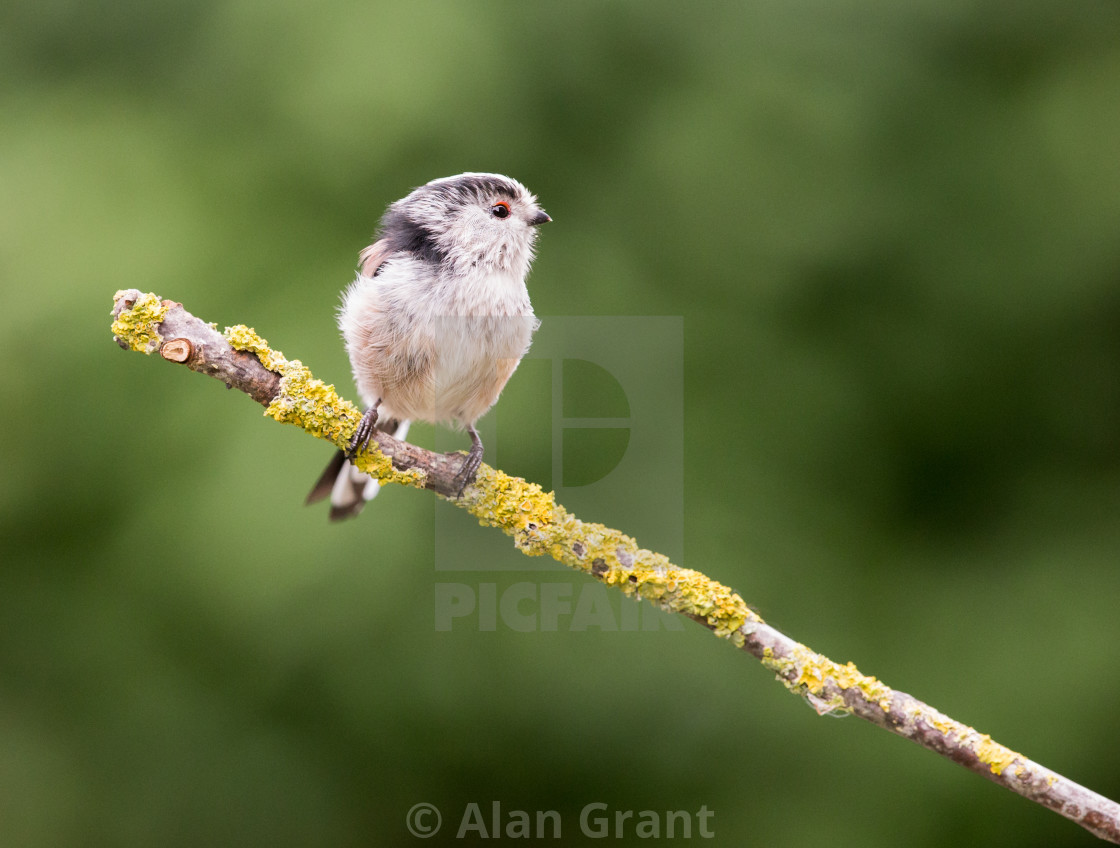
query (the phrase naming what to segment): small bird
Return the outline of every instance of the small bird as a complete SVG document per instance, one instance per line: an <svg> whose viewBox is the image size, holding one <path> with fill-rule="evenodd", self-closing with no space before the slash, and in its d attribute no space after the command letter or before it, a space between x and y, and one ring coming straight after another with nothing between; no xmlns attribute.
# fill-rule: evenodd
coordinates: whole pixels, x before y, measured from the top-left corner
<svg viewBox="0 0 1120 848"><path fill-rule="evenodd" d="M494 403L527 350L537 326L525 282L534 254L538 226L551 220L524 184L500 174L466 173L426 183L389 206L381 220L376 241L360 253L357 277L344 293L339 321L358 391L366 409L347 451L338 451L307 498L308 505L330 495L332 521L355 516L379 491L378 481L354 468L352 460L378 429L403 439L412 419L465 427L473 443L456 478L461 492L475 478L484 450L474 424Z"/></svg>

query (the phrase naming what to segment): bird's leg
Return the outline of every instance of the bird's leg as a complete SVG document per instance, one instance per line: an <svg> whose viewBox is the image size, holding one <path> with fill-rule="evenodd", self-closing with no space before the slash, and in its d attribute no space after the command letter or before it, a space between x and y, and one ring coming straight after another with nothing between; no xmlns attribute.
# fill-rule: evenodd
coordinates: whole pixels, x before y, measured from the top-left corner
<svg viewBox="0 0 1120 848"><path fill-rule="evenodd" d="M373 437L378 419L378 409L381 402L380 397L373 405L366 409L345 453L347 460L353 460L358 453L365 448Z"/></svg>
<svg viewBox="0 0 1120 848"><path fill-rule="evenodd" d="M472 441L472 445L459 471L454 480L461 481L457 496L461 497L467 485L474 481L478 469L481 464L484 450L480 437L473 425L468 425L467 429Z"/></svg>

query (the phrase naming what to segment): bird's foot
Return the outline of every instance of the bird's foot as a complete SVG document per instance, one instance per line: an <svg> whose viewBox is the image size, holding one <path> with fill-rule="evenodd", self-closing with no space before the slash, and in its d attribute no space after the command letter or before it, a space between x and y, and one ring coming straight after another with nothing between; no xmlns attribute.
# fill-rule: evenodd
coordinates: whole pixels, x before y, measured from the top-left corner
<svg viewBox="0 0 1120 848"><path fill-rule="evenodd" d="M378 419L378 403L368 408L363 415L345 453L347 459L352 461L358 453L367 447L375 432Z"/></svg>
<svg viewBox="0 0 1120 848"><path fill-rule="evenodd" d="M472 440L472 445L465 458L459 471L453 479L453 482L460 482L456 497L461 497L466 487L474 481L482 461L484 449L478 433L473 426L469 426L468 431Z"/></svg>

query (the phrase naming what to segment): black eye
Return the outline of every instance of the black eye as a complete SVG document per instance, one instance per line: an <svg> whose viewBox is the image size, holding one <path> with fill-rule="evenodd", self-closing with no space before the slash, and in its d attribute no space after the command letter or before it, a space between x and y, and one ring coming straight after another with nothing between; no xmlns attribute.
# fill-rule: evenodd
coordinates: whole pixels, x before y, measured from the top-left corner
<svg viewBox="0 0 1120 848"><path fill-rule="evenodd" d="M507 218L511 213L509 204L503 201L500 201L493 204L490 208L490 213L495 217L501 219Z"/></svg>

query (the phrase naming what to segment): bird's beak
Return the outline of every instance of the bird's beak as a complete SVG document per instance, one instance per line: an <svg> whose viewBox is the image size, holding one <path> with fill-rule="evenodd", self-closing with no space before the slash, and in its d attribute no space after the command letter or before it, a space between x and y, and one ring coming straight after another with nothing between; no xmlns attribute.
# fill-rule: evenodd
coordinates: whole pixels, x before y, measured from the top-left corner
<svg viewBox="0 0 1120 848"><path fill-rule="evenodd" d="M528 219L527 223L531 226L537 226L552 221L551 217L545 212L542 210L538 210Z"/></svg>

